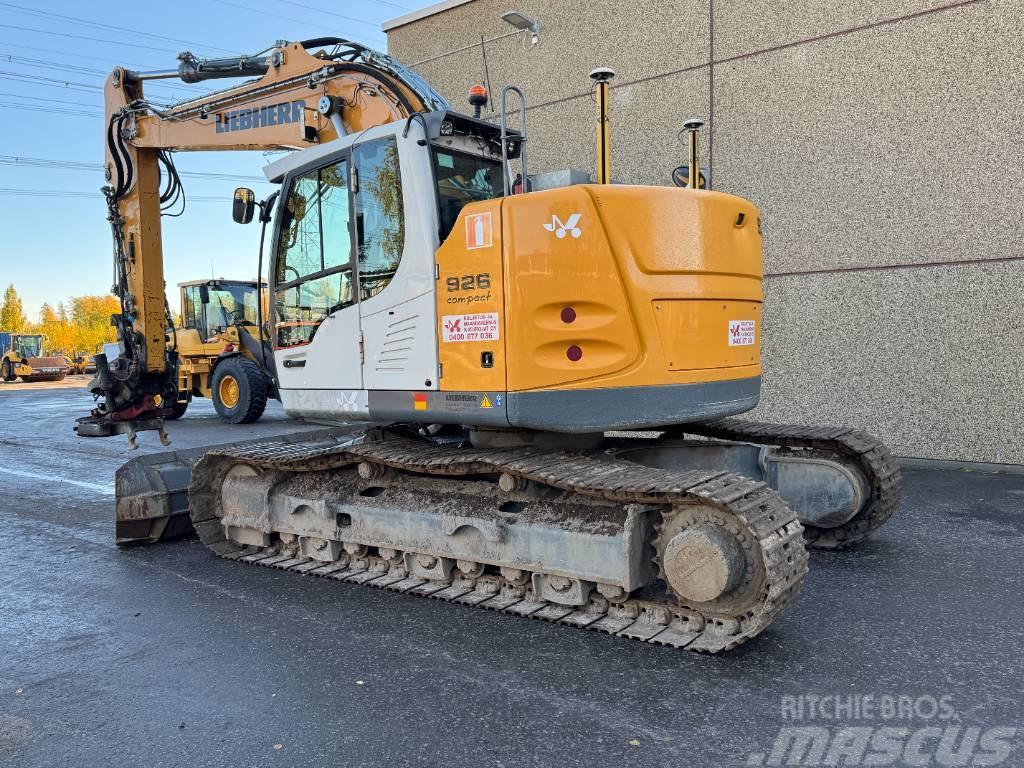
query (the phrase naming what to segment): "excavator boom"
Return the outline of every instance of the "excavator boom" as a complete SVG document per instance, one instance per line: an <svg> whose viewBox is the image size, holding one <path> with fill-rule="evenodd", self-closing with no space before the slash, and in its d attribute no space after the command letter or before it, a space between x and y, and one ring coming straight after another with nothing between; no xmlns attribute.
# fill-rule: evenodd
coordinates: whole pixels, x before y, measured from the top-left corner
<svg viewBox="0 0 1024 768"><path fill-rule="evenodd" d="M167 330L172 324L165 297L161 223L161 213L180 203L183 194L171 151L300 149L321 145L345 135L428 111L447 108L447 102L418 75L387 56L340 38L322 38L300 42L278 44L259 55L204 61L184 52L178 69L158 72L138 72L116 67L107 80L104 93L107 124L105 139L108 215L113 234L116 282L113 290L121 302L121 313L115 317L120 353L113 361L99 354L92 391L104 399L89 417L80 420L76 429L82 436L104 436L150 429L163 430L163 419L173 414L177 379L177 354L167 347ZM245 83L165 108L148 101L144 92L145 81L175 77L191 83L224 78L254 77Z"/></svg>

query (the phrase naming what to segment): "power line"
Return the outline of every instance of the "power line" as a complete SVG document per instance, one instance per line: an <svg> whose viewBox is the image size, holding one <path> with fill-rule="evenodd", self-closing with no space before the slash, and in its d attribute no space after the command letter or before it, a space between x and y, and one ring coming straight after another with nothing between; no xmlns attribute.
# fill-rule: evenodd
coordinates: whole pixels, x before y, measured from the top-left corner
<svg viewBox="0 0 1024 768"><path fill-rule="evenodd" d="M399 10L407 12L410 12L414 9L386 0L371 0L371 1L381 5L393 7Z"/></svg>
<svg viewBox="0 0 1024 768"><path fill-rule="evenodd" d="M405 12L412 12L414 9L408 7L388 0L365 0L368 2L378 5L390 7Z"/></svg>
<svg viewBox="0 0 1024 768"><path fill-rule="evenodd" d="M301 20L293 17L253 8L230 0L213 0L223 5L243 10L251 13L255 13L300 24L312 26L318 26L318 23L310 20ZM382 38L366 38L381 42L387 42Z"/></svg>
<svg viewBox="0 0 1024 768"><path fill-rule="evenodd" d="M57 103L66 105L83 107L96 109L97 105L94 103L76 102L55 98L41 97L5 92L0 92L0 97L27 99L35 101L40 101L49 104Z"/></svg>
<svg viewBox="0 0 1024 768"><path fill-rule="evenodd" d="M44 85L54 85L68 89L77 89L102 92L103 88L97 85L67 80L63 80L35 75L21 73L4 70L0 70L0 79L14 80L20 82L38 83Z"/></svg>
<svg viewBox="0 0 1024 768"><path fill-rule="evenodd" d="M0 188L0 195L13 195L21 197L64 198L83 198L98 199L103 197L102 193L98 192L73 191L63 190L41 189L6 188ZM188 202L215 202L226 203L230 199L225 196L188 196Z"/></svg>
<svg viewBox="0 0 1024 768"><path fill-rule="evenodd" d="M10 80L15 82L24 83L45 87L60 88L64 90L98 92L104 91L102 86L72 81L62 80L35 75L0 70L0 80ZM154 102L161 106L169 106L161 101ZM199 93L191 98L200 98L203 94ZM165 94L164 99L168 98Z"/></svg>
<svg viewBox="0 0 1024 768"><path fill-rule="evenodd" d="M93 68L74 65L67 65L63 63L49 60L18 56L10 53L0 53L0 60L6 58L9 63L21 66L37 67L62 71L69 71L81 74L97 75L105 79L109 72ZM149 86L169 89L188 93L192 98L197 94L194 90L185 86L158 82L153 82Z"/></svg>
<svg viewBox="0 0 1024 768"><path fill-rule="evenodd" d="M309 10L371 27L379 31L380 26L380 22L373 22L368 20L337 13L296 1L297 0L277 0L279 2Z"/></svg>
<svg viewBox="0 0 1024 768"><path fill-rule="evenodd" d="M40 158L34 158L4 155L0 155L0 164L9 165L21 165L35 167L55 167L79 170L85 170L94 171L103 169L103 164L78 161L69 161L47 160Z"/></svg>
<svg viewBox="0 0 1024 768"><path fill-rule="evenodd" d="M235 53L235 51L215 46L205 45L180 39L157 34L80 18L26 7L7 2L0 1L0 6L4 6L20 12L42 17L59 19L66 22L70 22L114 31L123 32L133 35L139 35L153 39L173 42L204 49L221 51L227 53Z"/></svg>
<svg viewBox="0 0 1024 768"><path fill-rule="evenodd" d="M98 69L71 64L20 56L8 53L0 53L0 58L6 58L9 63L23 64L27 65L40 66L47 68L60 68L72 72L105 76L108 73Z"/></svg>
<svg viewBox="0 0 1024 768"><path fill-rule="evenodd" d="M97 38L89 36L77 35L70 33L57 32L13 25L5 24L0 24L0 28L10 29L18 31L50 35L72 39L86 40L92 42L106 43L116 45L151 50L166 53L170 53L176 55L178 51L170 49L144 45L137 43Z"/></svg>
<svg viewBox="0 0 1024 768"><path fill-rule="evenodd" d="M22 103L10 103L0 102L0 108L24 110L29 109L34 112L41 112L65 116L88 117L98 119L103 118L103 114L96 112L87 112L83 110L68 110L48 107L41 105L29 105Z"/></svg>
<svg viewBox="0 0 1024 768"><path fill-rule="evenodd" d="M102 91L103 87L96 85L76 82L44 77L40 76L0 70L0 79L5 79L23 82L37 83L45 85L54 85L68 89L81 89L93 91Z"/></svg>
<svg viewBox="0 0 1024 768"><path fill-rule="evenodd" d="M6 41L0 41L0 46L17 48L54 54L55 50L51 47L28 46L21 43L13 43ZM77 59L88 59L103 62L112 67L116 64L108 57L102 57L75 52L67 54ZM143 65L133 64L132 68L140 70L144 70L157 69L158 67L151 65ZM110 73L109 69L104 72ZM128 66L126 63L121 66Z"/></svg>
<svg viewBox="0 0 1024 768"><path fill-rule="evenodd" d="M112 68L119 64L106 57L92 56L75 52L71 54L77 59L87 59L102 62L108 65L108 70L95 70L105 76L109 75ZM0 41L0 47L15 48L49 53L53 53L55 49L11 43ZM163 83L158 81L151 81L147 87L155 87L173 89L195 94L193 89L184 85ZM141 71L161 68L154 65L142 65L135 63L122 62L118 65ZM54 64L59 62L48 62Z"/></svg>
<svg viewBox="0 0 1024 768"><path fill-rule="evenodd" d="M5 155L0 155L0 165L69 170L101 171L105 168L102 164L83 161L61 160ZM265 177L218 172L180 171L179 175L203 180L265 182Z"/></svg>

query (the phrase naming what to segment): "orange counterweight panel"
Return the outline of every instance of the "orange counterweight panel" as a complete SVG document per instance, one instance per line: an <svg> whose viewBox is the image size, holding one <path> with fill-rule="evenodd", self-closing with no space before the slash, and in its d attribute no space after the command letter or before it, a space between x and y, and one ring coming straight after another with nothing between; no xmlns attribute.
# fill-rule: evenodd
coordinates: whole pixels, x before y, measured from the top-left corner
<svg viewBox="0 0 1024 768"><path fill-rule="evenodd" d="M722 193L667 188L581 185L507 198L503 204L508 368L508 391L636 387L748 379L761 375L759 352L763 270L757 208L750 202Z"/></svg>

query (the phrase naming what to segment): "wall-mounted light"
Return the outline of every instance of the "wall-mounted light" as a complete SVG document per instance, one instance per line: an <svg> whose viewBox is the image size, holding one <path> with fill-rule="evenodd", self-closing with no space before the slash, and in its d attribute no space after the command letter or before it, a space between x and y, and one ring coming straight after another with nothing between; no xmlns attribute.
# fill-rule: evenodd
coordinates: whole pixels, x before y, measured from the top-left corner
<svg viewBox="0 0 1024 768"><path fill-rule="evenodd" d="M501 19L518 29L531 32L531 44L535 45L539 42L539 38L542 24L535 19L527 15L517 11L510 11L501 15Z"/></svg>

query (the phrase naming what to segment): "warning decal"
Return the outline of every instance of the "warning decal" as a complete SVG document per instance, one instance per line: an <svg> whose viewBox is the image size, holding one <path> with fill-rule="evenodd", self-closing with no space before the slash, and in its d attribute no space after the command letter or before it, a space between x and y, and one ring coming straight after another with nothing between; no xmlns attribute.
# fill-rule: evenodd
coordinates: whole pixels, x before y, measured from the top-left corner
<svg viewBox="0 0 1024 768"><path fill-rule="evenodd" d="M480 402L480 408L485 409L490 409L494 407L489 397L485 393Z"/></svg>
<svg viewBox="0 0 1024 768"><path fill-rule="evenodd" d="M728 339L728 346L740 346L753 345L755 342L755 320L729 320Z"/></svg>
<svg viewBox="0 0 1024 768"><path fill-rule="evenodd" d="M442 316L442 342L460 342L495 341L499 339L498 313L479 313L475 314Z"/></svg>

